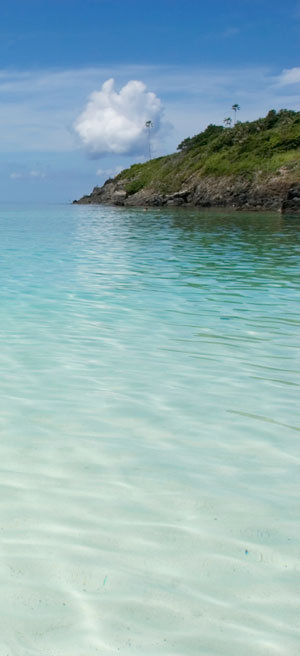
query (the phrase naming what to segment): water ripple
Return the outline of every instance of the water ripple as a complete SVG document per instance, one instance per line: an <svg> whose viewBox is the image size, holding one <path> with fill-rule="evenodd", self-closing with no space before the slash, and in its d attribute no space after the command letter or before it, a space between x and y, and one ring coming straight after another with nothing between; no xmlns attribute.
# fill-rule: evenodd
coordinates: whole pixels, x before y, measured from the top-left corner
<svg viewBox="0 0 300 656"><path fill-rule="evenodd" d="M2 605L0 651L5 656L92 656L145 654L151 656L298 656L300 632L298 576L299 570L299 376L300 226L296 217L171 210L148 210L75 206L0 211L1 339L0 421L1 441L0 513Z"/></svg>

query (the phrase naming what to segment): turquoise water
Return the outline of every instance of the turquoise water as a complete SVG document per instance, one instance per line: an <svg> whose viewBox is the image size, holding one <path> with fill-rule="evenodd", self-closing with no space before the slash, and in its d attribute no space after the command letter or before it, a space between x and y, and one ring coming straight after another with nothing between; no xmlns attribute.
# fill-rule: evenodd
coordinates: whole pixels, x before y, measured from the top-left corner
<svg viewBox="0 0 300 656"><path fill-rule="evenodd" d="M1 376L0 380L1 474L0 519L0 577L1 583L0 656L92 656L101 655L190 656L297 656L300 642L299 545L300 444L299 393L300 217L185 211L63 206L0 210Z"/></svg>

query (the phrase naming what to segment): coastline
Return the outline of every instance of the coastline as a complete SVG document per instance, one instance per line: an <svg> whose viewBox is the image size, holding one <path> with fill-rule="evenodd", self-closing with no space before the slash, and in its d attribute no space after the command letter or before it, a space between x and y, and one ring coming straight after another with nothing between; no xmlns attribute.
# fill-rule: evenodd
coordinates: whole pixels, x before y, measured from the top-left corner
<svg viewBox="0 0 300 656"><path fill-rule="evenodd" d="M95 187L91 194L84 196L75 202L82 204L105 204L127 206L157 207L174 206L228 208L233 210L270 211L300 213L300 113L284 109L277 111L271 109L265 117L251 122L237 123L232 127L228 128L211 124L202 132L181 142L177 148L178 152L135 164L119 173L115 178L110 178L100 187Z"/></svg>
<svg viewBox="0 0 300 656"><path fill-rule="evenodd" d="M291 213L300 214L300 182L287 179L285 170L281 169L276 175L271 176L263 181L255 179L251 181L242 177L236 178L224 176L220 177L208 177L192 181L174 193L162 193L150 186L143 188L132 194L128 190L128 178L119 176L106 181L102 187L95 186L92 193L74 201L73 204L103 204L117 206L140 207L177 207L220 208L241 211L275 211L283 213Z"/></svg>

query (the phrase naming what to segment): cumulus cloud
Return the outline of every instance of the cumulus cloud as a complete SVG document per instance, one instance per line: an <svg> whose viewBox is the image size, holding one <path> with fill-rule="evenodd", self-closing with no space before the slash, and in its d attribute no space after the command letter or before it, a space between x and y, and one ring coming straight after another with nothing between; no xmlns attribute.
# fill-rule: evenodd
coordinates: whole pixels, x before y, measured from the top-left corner
<svg viewBox="0 0 300 656"><path fill-rule="evenodd" d="M284 69L282 73L279 77L279 84L282 86L300 83L300 67L293 67L295 68L288 69Z"/></svg>
<svg viewBox="0 0 300 656"><path fill-rule="evenodd" d="M151 132L153 136L161 129L162 107L160 99L152 92L147 91L146 85L142 81L131 80L121 88L120 92L115 91L114 79L108 79L102 86L101 90L93 92L90 97L87 105L74 124L75 129L87 151L94 157L110 153L117 154L141 154L145 152L147 145L147 129L145 125L146 121L151 121L153 126Z"/></svg>
<svg viewBox="0 0 300 656"><path fill-rule="evenodd" d="M145 82L148 90L155 88L157 96L163 100L168 119L174 126L174 130L166 129L164 115L159 114L161 128L157 132L156 117L145 118L154 122L152 150L153 155L157 156L176 151L176 145L189 135L196 134L210 123L223 123L225 107L230 108L234 96L242 107L242 120L252 120L267 113L270 108L278 109L285 107L298 111L300 102L299 67L282 70L270 69L262 66L229 68L224 66L218 68L178 65L163 66L123 65L118 64L108 67L69 69L57 71L47 70L22 71L0 70L0 124L6 126L1 135L1 150L6 153L28 152L60 153L59 157L64 158L69 153L74 153L74 159L67 169L72 168L77 156L76 151L77 146L73 126L82 109L86 107L89 90L98 88L99 79L104 80L110 76L120 79L120 88L130 80L139 79ZM7 169L7 175L14 171L19 172L14 158ZM141 155L148 156L146 143ZM131 164L124 156L124 166ZM123 156L119 155L117 161L123 161ZM32 168L40 168L32 162ZM35 178L28 178L33 184Z"/></svg>

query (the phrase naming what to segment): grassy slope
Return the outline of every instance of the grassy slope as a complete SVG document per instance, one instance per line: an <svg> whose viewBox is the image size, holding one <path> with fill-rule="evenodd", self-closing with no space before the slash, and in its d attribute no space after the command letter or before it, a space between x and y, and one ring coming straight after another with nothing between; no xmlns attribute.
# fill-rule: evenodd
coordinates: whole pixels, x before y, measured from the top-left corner
<svg viewBox="0 0 300 656"><path fill-rule="evenodd" d="M204 176L241 176L251 179L259 174L262 180L284 166L291 181L300 179L300 112L285 110L275 111L271 110L265 118L253 122L237 123L234 127L210 126L203 132L182 142L177 153L149 161L143 164L136 164L120 173L115 179L126 182L126 190L130 195L145 187L149 187L161 193L172 193L183 187L186 183L194 181Z"/></svg>

